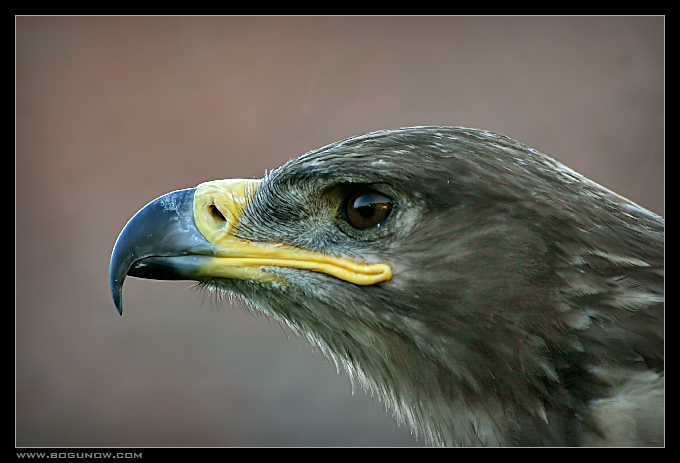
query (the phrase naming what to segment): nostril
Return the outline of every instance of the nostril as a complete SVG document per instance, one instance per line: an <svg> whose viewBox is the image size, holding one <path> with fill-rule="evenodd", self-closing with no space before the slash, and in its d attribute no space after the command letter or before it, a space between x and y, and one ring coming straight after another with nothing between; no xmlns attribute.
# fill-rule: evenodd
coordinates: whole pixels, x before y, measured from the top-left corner
<svg viewBox="0 0 680 463"><path fill-rule="evenodd" d="M211 216L215 221L220 222L227 222L227 220L225 217L218 208L214 205L209 205L208 210Z"/></svg>

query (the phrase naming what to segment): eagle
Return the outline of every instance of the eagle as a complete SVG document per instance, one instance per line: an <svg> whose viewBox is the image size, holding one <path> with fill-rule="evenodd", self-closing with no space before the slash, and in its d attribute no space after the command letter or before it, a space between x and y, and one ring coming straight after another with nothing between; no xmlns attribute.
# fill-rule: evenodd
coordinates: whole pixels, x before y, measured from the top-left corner
<svg viewBox="0 0 680 463"><path fill-rule="evenodd" d="M308 339L364 387L382 400L398 420L431 446L664 446L664 219L525 145L498 133L462 127L423 126L383 130L349 138L311 151L268 172L260 179L215 180L158 197L132 217L119 235L110 260L110 284L115 305L122 315L122 286L126 276L164 280L192 280L211 291L231 294Z"/></svg>

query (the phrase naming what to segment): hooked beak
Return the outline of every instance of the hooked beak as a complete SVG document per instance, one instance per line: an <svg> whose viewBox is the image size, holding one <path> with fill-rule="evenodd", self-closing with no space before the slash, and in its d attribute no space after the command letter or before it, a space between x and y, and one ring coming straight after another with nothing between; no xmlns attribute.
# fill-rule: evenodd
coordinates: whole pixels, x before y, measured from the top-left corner
<svg viewBox="0 0 680 463"><path fill-rule="evenodd" d="M234 230L243 212L257 192L260 181L235 179L206 182L195 188L171 192L149 203L130 219L118 237L110 260L110 282L113 299L118 310L122 315L122 288L126 276L163 280L205 280L221 278L233 278L264 282L277 281L275 276L262 270L269 267L289 267L324 273L357 285L370 285L391 279L391 268L384 264L367 264L273 242L252 242L235 237Z"/></svg>

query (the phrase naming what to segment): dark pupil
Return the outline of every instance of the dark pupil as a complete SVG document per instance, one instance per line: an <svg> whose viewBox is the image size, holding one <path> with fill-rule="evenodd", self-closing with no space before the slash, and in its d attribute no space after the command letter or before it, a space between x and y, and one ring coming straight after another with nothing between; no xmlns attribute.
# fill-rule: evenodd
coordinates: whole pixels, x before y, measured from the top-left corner
<svg viewBox="0 0 680 463"><path fill-rule="evenodd" d="M366 192L368 193L353 194L348 199L346 212L348 221L351 225L357 228L368 228L378 225L387 218L392 208L392 201L388 198L376 192Z"/></svg>

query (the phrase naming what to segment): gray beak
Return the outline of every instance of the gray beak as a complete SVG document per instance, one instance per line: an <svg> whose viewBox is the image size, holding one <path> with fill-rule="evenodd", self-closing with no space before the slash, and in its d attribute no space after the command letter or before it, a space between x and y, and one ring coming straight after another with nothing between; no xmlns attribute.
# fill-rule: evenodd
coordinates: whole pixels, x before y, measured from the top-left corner
<svg viewBox="0 0 680 463"><path fill-rule="evenodd" d="M130 219L120 234L113 249L110 264L110 283L113 299L118 310L122 315L122 286L127 275L143 278L165 280L195 279L198 264L204 256L212 254L213 247L196 228L193 216L193 202L195 189L187 189L169 193L149 203Z"/></svg>

